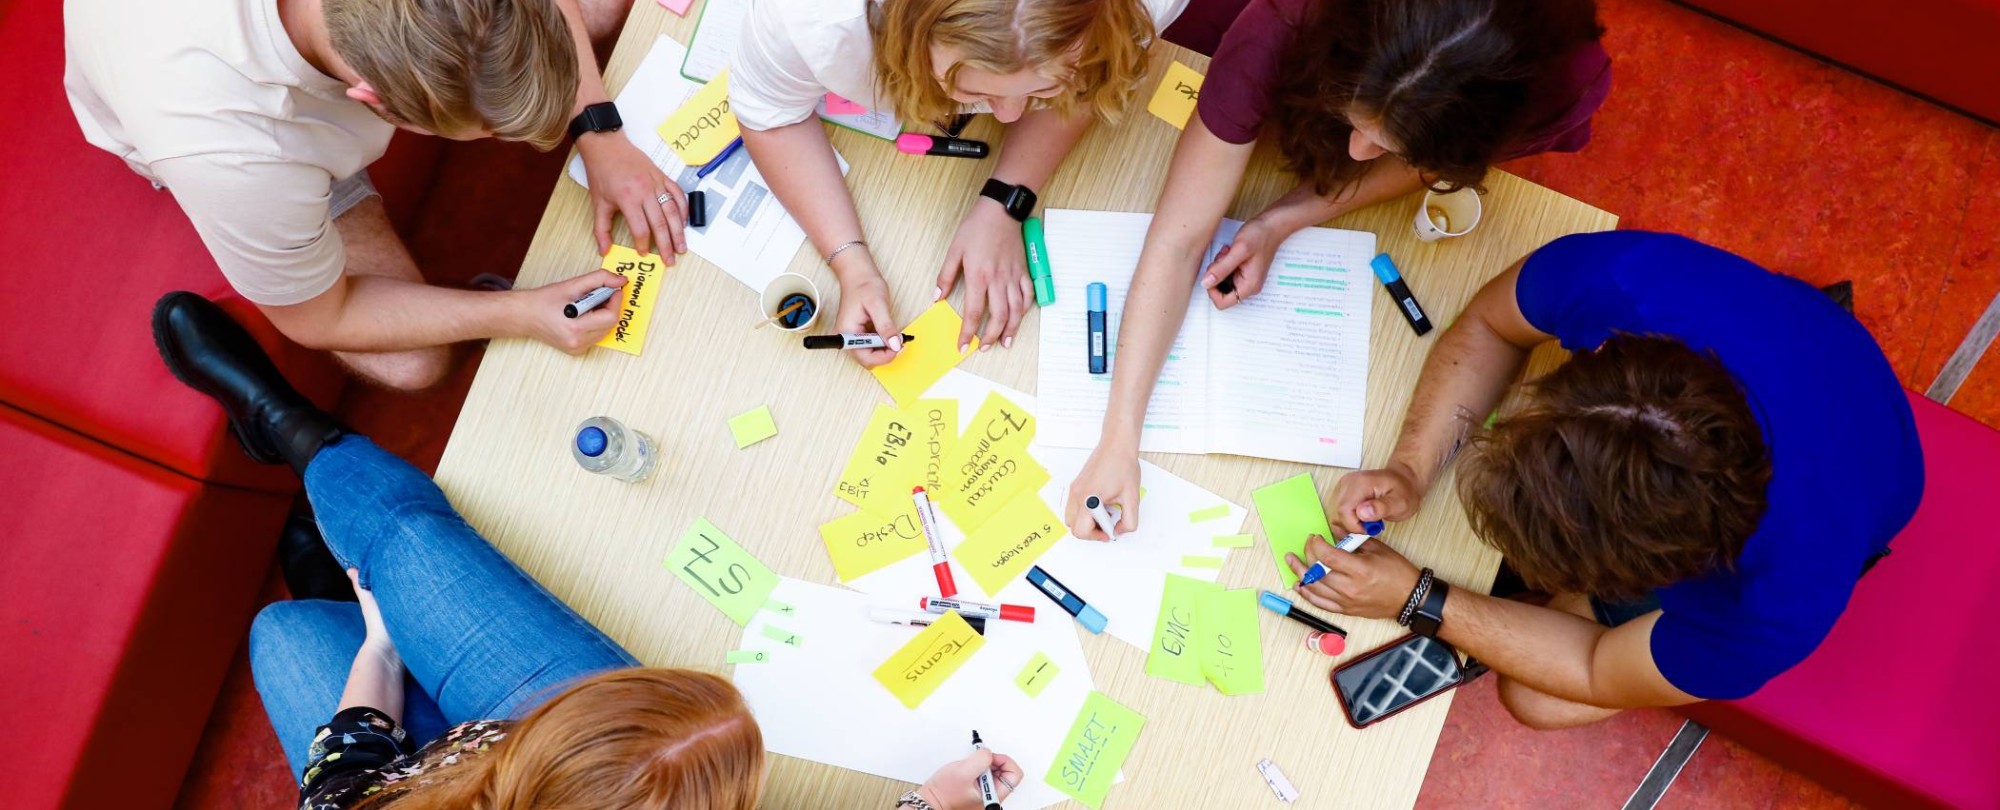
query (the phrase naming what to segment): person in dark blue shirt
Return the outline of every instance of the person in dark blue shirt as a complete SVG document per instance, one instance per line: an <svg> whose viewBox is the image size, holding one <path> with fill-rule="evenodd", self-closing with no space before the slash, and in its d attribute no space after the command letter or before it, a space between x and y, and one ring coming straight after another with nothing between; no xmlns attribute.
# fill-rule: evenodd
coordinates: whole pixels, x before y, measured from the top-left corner
<svg viewBox="0 0 2000 810"><path fill-rule="evenodd" d="M1489 283L1431 351L1395 449L1385 468L1351 473L1334 490L1338 521L1351 533L1364 521L1407 519L1462 448L1457 489L1479 537L1499 550L1530 587L1553 596L1545 607L1451 588L1379 541L1346 553L1316 539L1306 550L1332 572L1303 592L1314 604L1351 615L1398 619L1458 647L1502 675L1501 699L1520 721L1544 729L1591 722L1627 708L1745 697L1808 656L1831 630L1864 573L1911 518L1923 492L1922 457L1908 401L1881 349L1857 321L1816 289L1721 250L1676 235L1627 231L1565 237L1545 246ZM1552 339L1575 354L1482 428L1533 348ZM1312 560L1289 560L1301 573Z"/></svg>

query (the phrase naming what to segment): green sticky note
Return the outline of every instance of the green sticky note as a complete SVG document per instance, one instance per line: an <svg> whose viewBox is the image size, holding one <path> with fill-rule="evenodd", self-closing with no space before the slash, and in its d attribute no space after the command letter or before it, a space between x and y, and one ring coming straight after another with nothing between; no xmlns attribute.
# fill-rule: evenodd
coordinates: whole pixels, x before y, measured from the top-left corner
<svg viewBox="0 0 2000 810"><path fill-rule="evenodd" d="M1212 546L1216 548L1247 548L1252 546L1254 542L1253 536L1248 534L1235 534L1231 535L1220 535L1213 537Z"/></svg>
<svg viewBox="0 0 2000 810"><path fill-rule="evenodd" d="M729 428L739 449L747 447L758 442L776 435L778 431L768 406L761 406L753 410L737 415L728 421Z"/></svg>
<svg viewBox="0 0 2000 810"><path fill-rule="evenodd" d="M706 519L698 518L673 547L664 564L701 596L722 611L740 626L746 626L750 619L767 600L778 581L778 576Z"/></svg>
<svg viewBox="0 0 2000 810"><path fill-rule="evenodd" d="M1294 554L1305 560L1304 548L1309 536L1334 537L1309 472L1297 476L1263 487L1253 492L1253 499L1282 582L1288 588L1296 584L1298 579L1286 563L1286 554Z"/></svg>
<svg viewBox="0 0 2000 810"><path fill-rule="evenodd" d="M1214 506L1192 511L1189 515L1190 522L1200 522L1227 517L1231 507L1227 504L1219 504Z"/></svg>
<svg viewBox="0 0 2000 810"><path fill-rule="evenodd" d="M1225 565L1225 558L1204 555L1190 554L1182 556L1181 567L1190 568L1198 568L1219 570Z"/></svg>
<svg viewBox="0 0 2000 810"><path fill-rule="evenodd" d="M1253 589L1221 590L1200 595L1198 600L1199 612L1196 645L1200 652L1203 676L1225 695L1255 694L1265 690L1258 621L1257 591Z"/></svg>
<svg viewBox="0 0 2000 810"><path fill-rule="evenodd" d="M1145 723L1143 716L1093 690L1085 702L1044 778L1046 783L1094 809L1101 806L1120 767L1131 751Z"/></svg>
<svg viewBox="0 0 2000 810"><path fill-rule="evenodd" d="M1055 677L1061 669L1044 653L1038 651L1018 673L1015 682L1019 689L1032 698L1037 697Z"/></svg>
<svg viewBox="0 0 2000 810"><path fill-rule="evenodd" d="M798 634L770 625L765 625L762 630L762 634L767 638L792 647L802 647L802 637Z"/></svg>
<svg viewBox="0 0 2000 810"><path fill-rule="evenodd" d="M772 599L766 601L762 607L762 610L771 612L786 616L791 616L796 615L796 608L791 605Z"/></svg>
<svg viewBox="0 0 2000 810"><path fill-rule="evenodd" d="M1219 585L1178 575L1168 574L1145 668L1148 675L1186 684L1201 685L1205 683L1199 650L1194 643L1199 623L1199 600L1205 595L1223 591Z"/></svg>
<svg viewBox="0 0 2000 810"><path fill-rule="evenodd" d="M733 664L756 663L766 663L769 659L769 655L766 651L742 649L728 652L725 656L725 662Z"/></svg>

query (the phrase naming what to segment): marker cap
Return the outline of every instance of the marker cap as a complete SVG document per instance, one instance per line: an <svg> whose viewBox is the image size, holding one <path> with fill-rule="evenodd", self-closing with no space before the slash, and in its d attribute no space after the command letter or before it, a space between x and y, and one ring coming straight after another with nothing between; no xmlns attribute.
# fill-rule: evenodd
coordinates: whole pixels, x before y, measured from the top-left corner
<svg viewBox="0 0 2000 810"><path fill-rule="evenodd" d="M1075 617L1077 621L1094 634L1101 634L1108 624L1108 619L1094 607L1085 605Z"/></svg>
<svg viewBox="0 0 2000 810"><path fill-rule="evenodd" d="M1363 526L1364 532L1370 536L1379 536L1386 528L1384 521L1376 521L1364 521Z"/></svg>
<svg viewBox="0 0 2000 810"><path fill-rule="evenodd" d="M1095 312L1105 311L1107 305L1107 286L1100 282L1093 282L1087 286L1087 310Z"/></svg>
<svg viewBox="0 0 2000 810"><path fill-rule="evenodd" d="M1266 609L1274 613L1285 614L1290 612L1292 605L1290 601L1268 591L1262 591L1260 597L1260 604Z"/></svg>
<svg viewBox="0 0 2000 810"><path fill-rule="evenodd" d="M1331 656L1336 656L1345 651L1346 637L1334 633L1312 632L1305 637L1305 645L1307 649L1322 653Z"/></svg>
<svg viewBox="0 0 2000 810"><path fill-rule="evenodd" d="M1030 623L1034 622L1035 610L1030 606L1000 604L1000 618L1004 620Z"/></svg>
<svg viewBox="0 0 2000 810"><path fill-rule="evenodd" d="M1400 279L1399 269L1387 253L1380 253L1369 262L1379 281L1385 285L1393 283Z"/></svg>
<svg viewBox="0 0 2000 810"><path fill-rule="evenodd" d="M922 154L932 148L932 139L928 136L916 133L905 133L898 136L895 140L895 145L898 150L908 154Z"/></svg>

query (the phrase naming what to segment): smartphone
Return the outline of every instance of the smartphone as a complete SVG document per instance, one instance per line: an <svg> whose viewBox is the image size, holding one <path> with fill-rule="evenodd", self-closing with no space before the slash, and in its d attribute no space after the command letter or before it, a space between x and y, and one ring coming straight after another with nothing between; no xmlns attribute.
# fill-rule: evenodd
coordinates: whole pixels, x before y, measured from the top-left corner
<svg viewBox="0 0 2000 810"><path fill-rule="evenodd" d="M1444 642L1413 634L1386 645L1334 669L1330 676L1333 688L1350 725L1358 729L1371 725L1471 680L1486 671L1485 666L1472 661L1461 664L1456 650Z"/></svg>

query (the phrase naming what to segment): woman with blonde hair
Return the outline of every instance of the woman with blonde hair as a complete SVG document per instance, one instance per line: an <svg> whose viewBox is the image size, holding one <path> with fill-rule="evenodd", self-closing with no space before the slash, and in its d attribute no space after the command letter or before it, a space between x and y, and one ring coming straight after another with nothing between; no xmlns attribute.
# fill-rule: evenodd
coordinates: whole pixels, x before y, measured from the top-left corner
<svg viewBox="0 0 2000 810"><path fill-rule="evenodd" d="M176 377L223 405L239 442L281 459L302 477L330 558L284 554L286 581L307 587L259 612L251 630L249 659L266 712L301 786L300 810L446 810L752 810L758 806L766 763L760 729L740 693L716 675L683 669L646 668L477 535L427 475L339 425L286 383L252 337L215 304L190 293L176 292L155 305L154 341ZM1008 757L982 751L946 765L905 799L914 810L980 808L977 775L991 772L1003 797L1021 782L1021 768ZM337 586L343 568L351 588Z"/></svg>
<svg viewBox="0 0 2000 810"><path fill-rule="evenodd" d="M840 283L842 294L835 325L840 332L899 335L887 283L877 268L826 134L813 113L828 93L900 119L908 132L933 131L960 112L989 112L1009 127L1006 146L957 230L937 278L935 299L945 298L965 279L961 347L978 335L982 349L1010 345L1032 298L1019 222L1034 209L1034 197L1094 120L1115 121L1132 106L1147 67L1145 51L1156 35L1206 52L1246 0L755 0L729 71L731 107L742 127L744 142L778 199L799 222ZM892 336L888 348L852 352L857 360L870 367L892 360L902 341ZM1175 25L1183 15L1196 25Z"/></svg>

